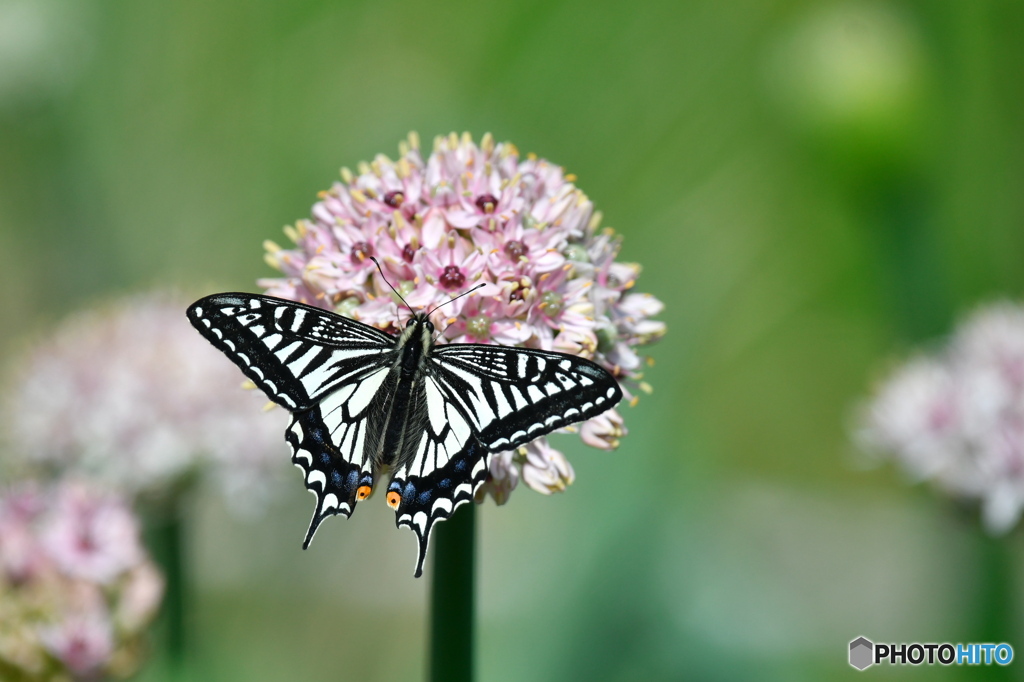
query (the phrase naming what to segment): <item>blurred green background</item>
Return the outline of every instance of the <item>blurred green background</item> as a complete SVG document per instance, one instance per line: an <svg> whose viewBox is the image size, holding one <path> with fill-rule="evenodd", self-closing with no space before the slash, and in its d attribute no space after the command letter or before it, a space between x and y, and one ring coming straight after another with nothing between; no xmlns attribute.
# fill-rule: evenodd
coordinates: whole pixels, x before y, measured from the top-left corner
<svg viewBox="0 0 1024 682"><path fill-rule="evenodd" d="M846 644L860 634L876 641L978 641L973 602L982 585L973 520L953 516L931 493L909 486L894 469L867 470L847 441L851 413L891 357L950 330L958 315L978 302L1020 294L1024 280L1024 3L975 0L840 3L773 0L626 3L561 0L510 3L188 0L115 3L96 0L0 0L0 350L6 357L73 309L137 289L176 286L196 295L224 289L256 290L254 279L270 275L260 244L300 217L343 166L395 149L406 133L487 132L565 166L626 240L622 257L645 265L638 287L665 300L669 335L653 350L652 395L624 413L631 433L616 453L597 452L564 440L578 479L565 494L546 498L521 487L504 508L482 508L479 572L479 676L480 680L854 679ZM296 477L280 504L259 520L235 521L212 496L199 498L192 510L191 570L195 580L192 680L416 679L424 669L426 581L411 579L412 537L396 531L385 505L368 505L351 521L330 520L309 552L298 550L312 502ZM979 671L880 668L869 671L877 679L972 678ZM159 656L141 679L162 680ZM1018 645L1019 630L996 635Z"/></svg>

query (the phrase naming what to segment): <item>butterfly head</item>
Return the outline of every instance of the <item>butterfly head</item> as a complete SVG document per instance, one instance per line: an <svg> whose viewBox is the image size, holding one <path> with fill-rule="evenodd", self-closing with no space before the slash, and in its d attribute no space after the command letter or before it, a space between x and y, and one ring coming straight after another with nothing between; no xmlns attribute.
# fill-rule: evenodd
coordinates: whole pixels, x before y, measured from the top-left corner
<svg viewBox="0 0 1024 682"><path fill-rule="evenodd" d="M424 313L418 313L411 318L401 333L398 346L405 349L415 346L418 350L417 355L422 355L428 353L434 342L434 334L435 328L433 324Z"/></svg>
<svg viewBox="0 0 1024 682"><path fill-rule="evenodd" d="M416 325L421 325L426 329L427 333L432 334L434 330L434 326L425 313L417 313L407 323L406 328L412 328Z"/></svg>

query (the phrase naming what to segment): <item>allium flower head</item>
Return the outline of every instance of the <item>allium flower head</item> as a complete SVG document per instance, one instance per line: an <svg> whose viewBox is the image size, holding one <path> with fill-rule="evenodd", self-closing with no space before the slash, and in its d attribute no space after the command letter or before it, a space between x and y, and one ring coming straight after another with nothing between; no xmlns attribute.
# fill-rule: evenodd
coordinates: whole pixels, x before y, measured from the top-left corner
<svg viewBox="0 0 1024 682"><path fill-rule="evenodd" d="M0 491L0 675L5 679L45 682L64 680L94 680L128 676L138 667L142 634L156 613L163 594L163 579L139 542L138 524L124 500L78 483L66 482L46 487L24 484L19 488Z"/></svg>
<svg viewBox="0 0 1024 682"><path fill-rule="evenodd" d="M939 352L918 357L893 372L877 391L872 402L862 412L857 437L866 449L895 458L916 479L928 479L957 497L980 500L986 528L995 533L1005 532L1017 523L1024 508L1024 308L1005 302L978 310L959 327L947 347Z"/></svg>
<svg viewBox="0 0 1024 682"><path fill-rule="evenodd" d="M435 311L430 319L441 333L436 342L489 343L560 351L591 358L617 376L629 399L636 400L630 389L650 390L642 380L643 362L636 349L663 336L665 324L652 319L663 307L653 296L634 292L639 265L616 262L620 241L610 229L599 230L600 215L561 167L529 154L524 160L512 143L496 143L488 133L477 146L468 135L439 137L426 159L421 154L418 137L412 133L395 161L383 155L359 166L357 174L342 168L342 180L320 195L310 218L284 230L295 246L287 250L267 241L267 261L285 276L260 282L268 294L317 306L396 333L403 313L369 256L378 258L384 274L414 309L431 309L481 283L484 287ZM563 489L574 477L563 456L541 439L528 447L492 458L490 492L502 503L520 479L543 493ZM605 449L616 446L627 430L617 413L605 415L581 427L585 442Z"/></svg>
<svg viewBox="0 0 1024 682"><path fill-rule="evenodd" d="M19 366L6 396L5 413L10 451L17 459L6 464L58 472L69 471L107 483L132 495L165 495L191 473L209 468L235 506L252 506L268 494L276 471L287 471L286 448L280 436L283 416L260 410L266 401L259 392L241 390L236 372L223 358L191 329L184 314L185 304L165 294L133 297L109 309L82 313L69 319L51 338L35 346ZM104 533L118 532L109 524L102 523Z"/></svg>

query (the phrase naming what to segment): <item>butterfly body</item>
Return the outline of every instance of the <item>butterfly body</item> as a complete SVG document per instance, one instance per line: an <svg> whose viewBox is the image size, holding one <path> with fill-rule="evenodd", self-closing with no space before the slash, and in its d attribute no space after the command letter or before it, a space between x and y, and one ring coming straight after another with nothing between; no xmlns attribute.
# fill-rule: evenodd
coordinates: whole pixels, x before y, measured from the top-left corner
<svg viewBox="0 0 1024 682"><path fill-rule="evenodd" d="M372 404L368 434L372 434L367 443L369 459L379 467L397 468L409 464L415 456L415 449L422 434L424 422L427 418L427 404L423 379L429 368L427 361L433 345L433 325L423 316L416 316L410 322L395 343L395 357L390 370Z"/></svg>
<svg viewBox="0 0 1024 682"><path fill-rule="evenodd" d="M390 474L385 502L396 511L396 525L409 527L418 535L419 549L415 574L420 576L433 523L448 518L459 505L470 501L487 477L491 454L512 449L564 426L596 416L615 405L623 396L614 377L590 360L554 352L480 344L434 344L434 327L425 315L415 315L398 336L315 307L265 296L230 293L208 296L189 307L188 317L197 330L231 359L273 400L293 413L285 437L293 453L292 462L303 471L306 486L318 500L303 547L307 547L322 520L337 513L347 517Z"/></svg>

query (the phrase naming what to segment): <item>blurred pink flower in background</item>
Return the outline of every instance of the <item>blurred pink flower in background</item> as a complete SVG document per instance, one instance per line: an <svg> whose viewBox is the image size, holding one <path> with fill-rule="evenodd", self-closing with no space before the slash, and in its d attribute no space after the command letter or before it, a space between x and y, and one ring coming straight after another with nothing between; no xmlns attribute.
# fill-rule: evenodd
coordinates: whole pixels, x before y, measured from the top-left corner
<svg viewBox="0 0 1024 682"><path fill-rule="evenodd" d="M28 483L0 492L0 678L31 681L86 680L129 676L140 664L142 635L160 605L164 581L141 545L137 522L124 500L81 483L67 482L46 487Z"/></svg>
<svg viewBox="0 0 1024 682"><path fill-rule="evenodd" d="M20 475L45 472L73 474L100 481L131 496L162 498L173 494L195 473L212 475L234 509L259 509L287 468L287 449L281 436L286 422L280 413L264 413L260 408L267 402L258 391L242 391L236 370L192 330L185 316L186 303L168 295L152 294L133 297L106 308L79 313L67 320L51 337L34 346L16 367L4 404L8 439L4 467ZM104 521L98 534L128 532Z"/></svg>
<svg viewBox="0 0 1024 682"><path fill-rule="evenodd" d="M917 357L897 369L882 383L860 416L856 438L867 451L895 459L915 480L929 480L953 496L980 501L985 527L992 533L1005 533L1019 521L1024 505L1024 308L1008 303L998 303L978 310L959 326L946 347L937 352Z"/></svg>
<svg viewBox="0 0 1024 682"><path fill-rule="evenodd" d="M267 261L285 276L260 281L267 294L315 305L396 333L405 314L368 257L377 257L385 275L414 309L433 308L483 282L484 287L437 310L430 317L440 333L437 343L495 343L561 351L593 359L617 376L629 400L636 402L635 390L650 391L641 374L644 363L636 349L663 336L665 323L650 318L662 312L661 301L633 290L641 268L635 264L615 261L621 241L610 228L599 229L601 216L563 168L531 155L523 160L514 144L496 143L489 133L476 145L468 134L436 138L432 152L424 159L415 133L402 143L397 161L382 155L359 165L358 174L342 168L342 181L320 194L310 219L285 228L293 249L266 242ZM483 488L502 504L521 477L531 488L546 493L564 489L575 478L570 464L543 438L514 453L498 453L492 458L491 481ZM621 415L609 413L579 427L585 443L604 449L615 448L626 431Z"/></svg>

